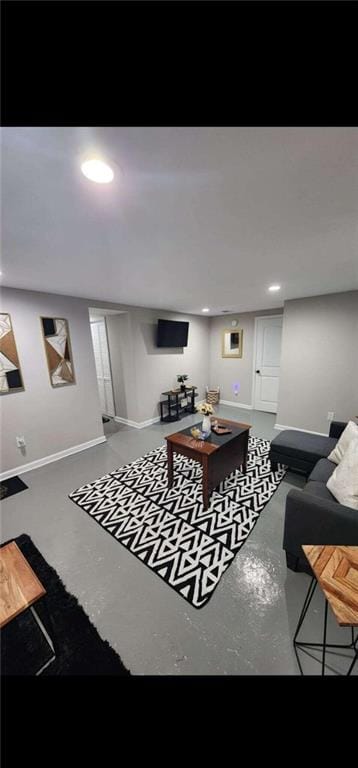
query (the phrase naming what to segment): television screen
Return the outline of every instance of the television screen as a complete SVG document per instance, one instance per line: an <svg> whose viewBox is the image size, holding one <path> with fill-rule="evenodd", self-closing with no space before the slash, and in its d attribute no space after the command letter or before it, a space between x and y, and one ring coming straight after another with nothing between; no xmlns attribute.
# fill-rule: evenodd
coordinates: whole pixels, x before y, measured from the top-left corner
<svg viewBox="0 0 358 768"><path fill-rule="evenodd" d="M157 347L182 347L187 346L188 340L188 334L189 322L172 321L170 320L158 319L157 336Z"/></svg>

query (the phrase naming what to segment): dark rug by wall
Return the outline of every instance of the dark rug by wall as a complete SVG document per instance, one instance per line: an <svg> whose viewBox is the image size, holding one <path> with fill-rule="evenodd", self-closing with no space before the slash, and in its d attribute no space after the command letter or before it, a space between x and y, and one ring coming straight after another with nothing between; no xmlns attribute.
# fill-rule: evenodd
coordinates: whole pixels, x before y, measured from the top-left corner
<svg viewBox="0 0 358 768"><path fill-rule="evenodd" d="M56 659L43 671L42 676L67 675L130 675L120 658L107 642L102 639L75 597L67 591L57 573L44 559L28 535L24 534L14 539L46 590L48 594L34 605L40 618L50 635L54 637L56 645ZM52 654L31 612L27 610L14 619L1 630L1 675L35 675L37 670L41 668ZM52 624L50 630L46 613L41 604L43 599L46 601ZM118 631L120 635L120 625Z"/></svg>
<svg viewBox="0 0 358 768"><path fill-rule="evenodd" d="M18 493L29 488L18 476L14 476L5 480L0 483L0 501L10 496Z"/></svg>

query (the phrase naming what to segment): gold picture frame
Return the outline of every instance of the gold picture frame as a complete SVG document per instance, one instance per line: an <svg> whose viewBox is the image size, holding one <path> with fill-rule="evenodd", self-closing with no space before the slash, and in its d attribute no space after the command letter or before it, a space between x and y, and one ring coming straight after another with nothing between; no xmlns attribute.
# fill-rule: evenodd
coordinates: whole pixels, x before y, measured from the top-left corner
<svg viewBox="0 0 358 768"><path fill-rule="evenodd" d="M229 328L222 330L222 357L225 358L240 359L243 355L243 329L237 328Z"/></svg>

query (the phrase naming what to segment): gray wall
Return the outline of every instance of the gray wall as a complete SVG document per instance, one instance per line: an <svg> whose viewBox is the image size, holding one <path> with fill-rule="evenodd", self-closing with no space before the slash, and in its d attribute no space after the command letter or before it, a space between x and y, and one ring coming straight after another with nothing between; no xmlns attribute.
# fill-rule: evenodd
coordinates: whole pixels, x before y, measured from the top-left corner
<svg viewBox="0 0 358 768"><path fill-rule="evenodd" d="M138 422L157 417L160 392L175 385L177 373L188 373L190 382L198 386L199 399L204 398L205 384L220 385L222 399L251 405L254 317L266 314L279 314L277 310L220 316L211 319L43 293L3 288L1 294L1 311L11 314L26 391L2 396L0 400L1 414L2 453L1 468L5 471L103 436L103 431L88 311L89 306L125 310L125 314L108 316L107 321L116 411L117 415ZM277 423L322 432L328 431L327 412L334 411L337 419L347 419L358 414L358 291L286 301L284 309L282 359ZM65 317L69 320L76 384L55 389L50 385L40 323L40 315ZM182 350L158 349L155 344L156 323L159 317L189 321L189 345ZM243 358L237 361L221 357L221 333L234 317L243 329ZM16 435L24 435L27 445L24 454L16 446ZM234 383L241 385L236 397L233 392Z"/></svg>
<svg viewBox="0 0 358 768"><path fill-rule="evenodd" d="M221 399L252 406L253 350L254 342L255 316L282 314L282 310L274 309L238 314L228 314L218 317L211 318L210 325L210 386L220 386L220 393ZM222 357L222 331L226 328L230 329L232 320L238 320L238 327L243 329L243 357L237 360ZM238 394L234 394L234 387L237 383L239 387Z"/></svg>
<svg viewBox="0 0 358 768"><path fill-rule="evenodd" d="M1 292L1 312L10 312L25 386L25 391L0 396L1 420L1 470L6 471L13 468L103 436L99 399L87 304L81 300L57 295L3 288ZM40 315L54 317L65 317L69 323L76 384L53 389L50 383L40 321ZM16 445L16 435L26 437L26 451L22 452Z"/></svg>
<svg viewBox="0 0 358 768"><path fill-rule="evenodd" d="M1 472L6 471L103 436L103 430L89 318L89 307L126 310L123 314L106 316L116 414L130 420L141 422L159 415L158 404L161 392L176 385L176 375L183 372L189 375L188 382L198 386L199 399L203 398L209 375L209 318L181 315L158 310L149 310L65 296L7 288L2 288L0 310L11 314L26 391L1 396ZM40 322L40 315L64 317L69 321L76 384L57 388L51 386L49 378ZM155 344L156 326L159 317L190 321L188 347L183 349L158 349ZM26 437L26 451L21 451L16 445L17 435Z"/></svg>
<svg viewBox="0 0 358 768"><path fill-rule="evenodd" d="M138 310L132 312L133 336L133 342L138 408L138 422L158 415L158 401L160 397L160 393L178 385L176 378L178 374L184 373L189 376L187 383L198 386L198 400L204 398L205 388L209 379L209 323L208 318L177 314L152 310ZM156 347L156 331L158 318L185 321L189 321L188 346L181 349L160 348Z"/></svg>
<svg viewBox="0 0 358 768"><path fill-rule="evenodd" d="M358 415L358 291L347 292L287 301L284 306L284 314L279 402L277 423L320 432L327 433L329 426L327 419L327 411L333 411L337 420L345 420Z"/></svg>
<svg viewBox="0 0 358 768"><path fill-rule="evenodd" d="M184 315L157 310L132 308L125 314L116 316L107 316L107 329L113 381L116 415L139 422L154 418L159 415L158 403L162 392L177 386L176 376L181 373L189 374L188 384L195 384L198 388L198 400L204 398L205 388L209 381L209 323L208 318ZM181 349L176 348L157 348L156 343L157 318L189 321L188 346Z"/></svg>

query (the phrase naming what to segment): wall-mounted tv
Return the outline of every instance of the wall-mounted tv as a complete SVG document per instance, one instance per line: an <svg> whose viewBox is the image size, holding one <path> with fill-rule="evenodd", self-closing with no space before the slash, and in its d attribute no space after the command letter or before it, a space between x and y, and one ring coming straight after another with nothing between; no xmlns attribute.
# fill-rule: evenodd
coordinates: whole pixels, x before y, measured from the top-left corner
<svg viewBox="0 0 358 768"><path fill-rule="evenodd" d="M157 334L157 347L185 347L188 343L188 334L189 322L158 319Z"/></svg>

